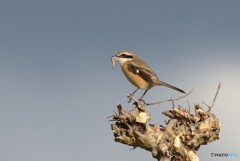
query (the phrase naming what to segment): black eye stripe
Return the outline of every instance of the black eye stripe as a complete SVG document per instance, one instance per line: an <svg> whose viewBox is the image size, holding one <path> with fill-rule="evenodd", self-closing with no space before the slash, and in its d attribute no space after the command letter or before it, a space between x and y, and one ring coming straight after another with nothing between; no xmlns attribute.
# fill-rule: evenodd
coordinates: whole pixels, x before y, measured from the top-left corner
<svg viewBox="0 0 240 161"><path fill-rule="evenodd" d="M133 58L133 56L125 54L121 54L120 57L123 58Z"/></svg>

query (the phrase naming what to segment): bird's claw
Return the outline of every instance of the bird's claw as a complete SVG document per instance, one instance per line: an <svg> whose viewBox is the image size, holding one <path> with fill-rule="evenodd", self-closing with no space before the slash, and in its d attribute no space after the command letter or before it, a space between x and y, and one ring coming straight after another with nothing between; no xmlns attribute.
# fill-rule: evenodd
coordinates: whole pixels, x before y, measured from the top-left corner
<svg viewBox="0 0 240 161"><path fill-rule="evenodd" d="M139 98L138 101L144 103L142 104L146 104L146 102L141 98Z"/></svg>
<svg viewBox="0 0 240 161"><path fill-rule="evenodd" d="M129 100L128 101L129 104L132 100L132 98L133 94L128 94L127 96Z"/></svg>
<svg viewBox="0 0 240 161"><path fill-rule="evenodd" d="M143 104L141 105L147 104L142 98L142 97L138 99L134 99L133 97L133 93L129 94L127 96L128 100L129 99L128 103L130 103L133 99L134 101L135 102L132 104L137 104L135 103L139 104Z"/></svg>

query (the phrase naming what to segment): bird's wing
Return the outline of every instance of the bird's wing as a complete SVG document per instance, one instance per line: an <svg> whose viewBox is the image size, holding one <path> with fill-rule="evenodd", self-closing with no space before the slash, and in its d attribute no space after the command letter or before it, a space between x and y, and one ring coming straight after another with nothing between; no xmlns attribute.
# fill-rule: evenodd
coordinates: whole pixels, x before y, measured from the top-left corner
<svg viewBox="0 0 240 161"><path fill-rule="evenodd" d="M133 62L132 62L127 65L129 66L127 66L129 71L133 73L138 75L144 79L150 82L153 82L158 81L158 78L156 74L151 70L151 68L144 63L144 66L140 66Z"/></svg>

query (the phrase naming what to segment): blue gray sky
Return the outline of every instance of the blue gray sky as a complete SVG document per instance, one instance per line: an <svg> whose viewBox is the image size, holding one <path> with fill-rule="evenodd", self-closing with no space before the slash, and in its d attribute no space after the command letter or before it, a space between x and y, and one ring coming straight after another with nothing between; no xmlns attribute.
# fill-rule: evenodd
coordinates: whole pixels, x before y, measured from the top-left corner
<svg viewBox="0 0 240 161"><path fill-rule="evenodd" d="M112 70L110 59L117 51L125 49L135 52L152 67L161 80L179 87L187 91L194 89L193 94L177 103L187 107L187 98L191 107L204 101L210 104L214 96L218 83L222 82L222 87L212 112L221 119L222 127L220 140L201 147L198 153L201 160L236 160L240 158L211 158L211 153L240 153L240 142L238 125L239 121L240 65L240 23L239 19L240 11L240 1L234 0L192 1L188 0L178 1L131 1L123 0L119 1L105 0L100 1L52 0L43 0L39 1L31 0L0 0L0 6L0 148L0 160L5 161L73 161L86 160L90 161L99 160L105 161L140 160L154 160L149 152L140 149L132 150L127 146L114 142L113 137L107 117L111 115L116 108L116 103L121 103L127 109L132 109L132 105L127 103L126 94L131 92L135 89L124 77L118 65ZM144 100L148 102L167 99L181 95L175 91L162 87L157 87L148 92ZM163 124L166 119L160 112L172 108L170 103L150 107L149 111L152 117L151 123L158 124ZM141 90L136 96L142 95Z"/></svg>

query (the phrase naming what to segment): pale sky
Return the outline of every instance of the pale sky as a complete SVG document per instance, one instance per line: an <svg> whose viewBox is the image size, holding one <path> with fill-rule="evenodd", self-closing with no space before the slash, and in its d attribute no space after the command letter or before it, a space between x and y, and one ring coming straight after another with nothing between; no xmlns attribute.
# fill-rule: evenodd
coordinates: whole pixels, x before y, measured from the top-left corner
<svg viewBox="0 0 240 161"><path fill-rule="evenodd" d="M127 110L134 107L127 103L126 95L135 89L125 78L118 65L112 70L110 58L120 50L126 49L135 52L150 65L161 80L179 87L186 91L194 90L190 96L178 103L187 107L187 98L191 107L203 101L211 104L219 82L223 84L212 112L220 119L222 126L220 140L202 146L198 152L201 161L239 160L240 155L236 158L229 158L211 157L211 153L240 153L240 131L238 127L239 122L240 78L240 19L240 1L234 0L192 1L188 0L158 1L131 1L123 0L119 1L105 0L100 1L52 0L35 1L31 0L0 0L0 129L0 161L91 161L154 160L149 152L141 149L128 150L132 147L113 142L114 138L107 117L111 115L116 108L116 104L121 103ZM156 87L149 91L144 99L148 102L167 99L181 95L176 91L162 87ZM148 109L152 117L151 123L164 125L166 118L160 113L171 108L171 104L166 103L158 106L153 106ZM136 96L140 96L143 91L139 91Z"/></svg>

